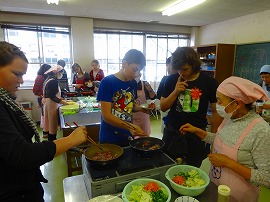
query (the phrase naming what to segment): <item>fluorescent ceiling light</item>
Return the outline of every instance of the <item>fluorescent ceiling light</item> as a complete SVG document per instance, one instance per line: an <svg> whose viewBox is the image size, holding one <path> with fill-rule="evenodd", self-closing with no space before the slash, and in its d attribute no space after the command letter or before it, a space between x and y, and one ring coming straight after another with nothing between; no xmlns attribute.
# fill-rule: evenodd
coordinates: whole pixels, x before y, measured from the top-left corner
<svg viewBox="0 0 270 202"><path fill-rule="evenodd" d="M59 1L60 0L47 0L47 3L50 4L54 4L58 5Z"/></svg>
<svg viewBox="0 0 270 202"><path fill-rule="evenodd" d="M3 11L10 12L25 13L42 14L56 15L60 15L60 16L65 14L64 11L57 10L53 10L37 9L24 8L12 7L7 7L3 6L1 7L0 5L0 10Z"/></svg>
<svg viewBox="0 0 270 202"><path fill-rule="evenodd" d="M195 6L202 3L206 1L207 0L183 0L179 2L174 4L166 9L162 11L162 15L170 16L183 11Z"/></svg>

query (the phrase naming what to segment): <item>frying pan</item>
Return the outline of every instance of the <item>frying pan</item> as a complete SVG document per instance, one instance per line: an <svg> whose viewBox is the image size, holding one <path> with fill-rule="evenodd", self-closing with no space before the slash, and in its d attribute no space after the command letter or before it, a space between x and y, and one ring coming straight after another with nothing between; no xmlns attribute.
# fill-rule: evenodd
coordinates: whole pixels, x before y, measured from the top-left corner
<svg viewBox="0 0 270 202"><path fill-rule="evenodd" d="M64 94L68 97L76 97L78 94L78 92L64 92Z"/></svg>
<svg viewBox="0 0 270 202"><path fill-rule="evenodd" d="M115 165L122 155L123 153L123 148L120 147L120 146L112 144L99 144L99 145L102 149L106 151L109 150L112 156L116 155L116 157L110 160L93 160L93 158L97 153L98 152L102 152L98 147L94 146L92 146L86 149L84 152L85 157L87 161L91 166L101 169L105 169L114 165Z"/></svg>
<svg viewBox="0 0 270 202"><path fill-rule="evenodd" d="M84 96L91 96L95 95L95 92L93 91L81 91L80 93Z"/></svg>
<svg viewBox="0 0 270 202"><path fill-rule="evenodd" d="M135 139L131 140L129 144L130 146L139 156L148 158L155 157L162 153L162 149L164 145L165 144L163 140L157 138L151 137L142 137ZM159 148L155 149L149 149L154 146L159 144Z"/></svg>
<svg viewBox="0 0 270 202"><path fill-rule="evenodd" d="M117 131L114 131L114 133L118 135L125 136L130 140L129 144L132 149L141 157L152 158L150 157L155 157L162 153L163 153L162 149L165 144L163 140L157 138L151 137L140 137L136 139L133 138L133 137L126 135L128 134L121 133ZM154 146L159 144L159 148L155 149L149 149ZM144 144L147 143L147 145Z"/></svg>

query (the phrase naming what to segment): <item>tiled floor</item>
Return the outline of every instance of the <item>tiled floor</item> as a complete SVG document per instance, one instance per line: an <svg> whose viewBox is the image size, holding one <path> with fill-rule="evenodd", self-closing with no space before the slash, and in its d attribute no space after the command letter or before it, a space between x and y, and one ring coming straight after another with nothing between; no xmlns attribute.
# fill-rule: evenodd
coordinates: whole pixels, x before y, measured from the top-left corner
<svg viewBox="0 0 270 202"><path fill-rule="evenodd" d="M63 183L63 179L67 177L67 167L65 162L65 158L64 154L62 154L54 159L54 160L48 163L41 167L41 169L45 177L49 182L43 185L45 192L45 202L64 202ZM161 130L161 126L160 125L161 123L160 116L158 120L154 117L151 117L151 136L161 138L162 136ZM259 202L266 202L270 201L270 189L262 188L261 191ZM208 159L205 159L202 164L201 168L207 172L209 171L210 165ZM59 138L63 135L62 134L60 130L57 137ZM77 174L81 174L79 171Z"/></svg>

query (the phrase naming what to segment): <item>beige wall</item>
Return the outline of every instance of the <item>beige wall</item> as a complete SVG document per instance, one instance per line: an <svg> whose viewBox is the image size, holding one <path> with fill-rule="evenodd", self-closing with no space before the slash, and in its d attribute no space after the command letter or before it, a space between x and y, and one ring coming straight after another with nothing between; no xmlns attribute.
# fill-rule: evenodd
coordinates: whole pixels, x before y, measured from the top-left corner
<svg viewBox="0 0 270 202"><path fill-rule="evenodd" d="M72 50L74 62L78 63L85 71L90 72L90 64L94 57L94 45L93 32L94 34L93 27L93 19L85 18L83 18L71 17L71 26Z"/></svg>
<svg viewBox="0 0 270 202"><path fill-rule="evenodd" d="M199 28L199 33L198 42L200 45L220 43L228 43L237 44L250 43L270 41L270 10L261 12L229 20L205 26Z"/></svg>

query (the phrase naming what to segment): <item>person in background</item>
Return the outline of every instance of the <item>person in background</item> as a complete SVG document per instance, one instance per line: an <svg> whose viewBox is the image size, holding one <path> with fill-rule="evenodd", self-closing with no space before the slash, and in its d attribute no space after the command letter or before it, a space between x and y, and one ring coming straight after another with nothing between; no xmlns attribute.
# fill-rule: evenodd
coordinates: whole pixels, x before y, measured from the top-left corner
<svg viewBox="0 0 270 202"><path fill-rule="evenodd" d="M102 69L100 69L100 65L98 60L93 60L91 63L92 68L93 68L90 72L90 77L92 81L101 81L104 77L104 73Z"/></svg>
<svg viewBox="0 0 270 202"><path fill-rule="evenodd" d="M164 76L163 77L159 85L157 92L157 99L161 100L161 96L166 89L165 83L168 77L169 76L178 73L177 70L173 69L171 65L171 57L170 57L166 59L166 70L168 75ZM163 112L161 110L161 133L163 133L167 120L167 116L169 111L169 108L167 111Z"/></svg>
<svg viewBox="0 0 270 202"><path fill-rule="evenodd" d="M100 69L100 65L98 60L93 60L91 63L92 68L93 68L90 72L90 79L92 80L94 85L91 89L92 90L93 90L97 91L99 87L100 82L104 77L104 73L102 69Z"/></svg>
<svg viewBox="0 0 270 202"><path fill-rule="evenodd" d="M122 61L122 66L119 72L115 74L107 76L101 81L97 98L101 105L101 122L100 126L99 139L100 143L109 143L116 144L120 146L129 146L129 141L128 136L145 136L144 131L138 126L132 123L132 112L140 111L142 112L149 113L149 110L142 108L134 103L137 97L137 83L134 79L138 73L145 67L146 63L145 57L142 52L135 49L130 49L125 55Z"/></svg>
<svg viewBox="0 0 270 202"><path fill-rule="evenodd" d="M65 68L66 64L64 60L62 59L61 59L57 61L57 65L61 65L59 66L63 67L63 72L62 79L67 79L67 74L64 68Z"/></svg>
<svg viewBox="0 0 270 202"><path fill-rule="evenodd" d="M41 107L41 114L40 125L42 129L43 127L44 113L42 100L43 96L43 86L44 82L47 78L47 74L44 73L51 68L51 66L47 64L43 64L38 71L37 74L33 88L33 92L37 97L38 105L40 109ZM43 138L48 138L48 136L43 130Z"/></svg>
<svg viewBox="0 0 270 202"><path fill-rule="evenodd" d="M171 63L171 57L170 57L166 59L166 67L167 75L163 76L163 78L162 78L157 91L157 99L159 99L160 100L163 93L163 91L165 91L166 90L165 83L168 77L168 76L178 73L178 71L172 68Z"/></svg>
<svg viewBox="0 0 270 202"><path fill-rule="evenodd" d="M173 159L182 158L189 165L199 167L209 152L209 147L198 137L194 134L190 133L184 136L180 136L178 129L186 123L190 123L202 129L206 129L208 123L206 117L208 107L210 102L212 113L212 130L215 131L222 120L216 111L216 91L218 84L214 78L200 72L201 62L197 53L192 47L178 47L172 55L171 65L173 69L177 70L178 74L169 75L165 83L166 89L161 96L160 107L163 112L170 110L168 114L168 120L164 129L162 141L166 142L162 150L166 153Z"/></svg>
<svg viewBox="0 0 270 202"><path fill-rule="evenodd" d="M69 84L67 76L66 70L64 69L66 65L65 61L62 59L61 59L57 61L57 65L61 65L59 66L63 67L63 74L61 78L62 79L58 79L60 86L61 92L61 96L64 97L65 93L65 92L70 91L69 88Z"/></svg>
<svg viewBox="0 0 270 202"><path fill-rule="evenodd" d="M263 89L258 85L246 79L233 76L224 80L219 86L216 93L217 99L217 111L224 119L222 123L219 127L217 133L211 133L194 126L188 123L180 127L180 131L184 134L188 133L192 133L196 135L204 141L213 145L212 153L208 155L211 164L210 175L211 181L218 185L223 184L229 186L231 191L230 198L230 202L240 202L245 201L254 202L258 202L259 189L258 185L263 185L270 188L270 152L269 148L270 142L270 128L268 123L262 119L259 115L255 113L252 104L257 100L267 100L268 98Z"/></svg>
<svg viewBox="0 0 270 202"><path fill-rule="evenodd" d="M156 94L149 83L146 81L144 81L140 80L141 74L140 72L137 72L135 79L137 83L137 97L136 104L138 105L147 104L147 100L152 99L150 100L154 100L156 98ZM150 118L149 114L141 112L135 112L132 114L133 124L134 124L140 127L145 133L148 137L151 133L150 120Z"/></svg>
<svg viewBox="0 0 270 202"><path fill-rule="evenodd" d="M34 121L18 104L15 100L18 89L23 82L23 76L27 71L28 60L20 49L14 45L1 40L0 45L0 131L0 157L1 161L0 166L0 202L13 202L17 201L26 202L44 202L43 196L44 191L40 182L48 182L43 176L39 167L50 161L55 157L65 152L69 149L83 143L87 140L87 132L85 127L80 127L76 129L67 137L52 141L46 141L40 142L38 130Z"/></svg>
<svg viewBox="0 0 270 202"><path fill-rule="evenodd" d="M75 63L72 65L72 69L74 73L73 81L72 85L73 83L75 86L76 91L86 90L90 89L93 85L90 79L90 77L88 73L82 70L82 69L79 64Z"/></svg>
<svg viewBox="0 0 270 202"><path fill-rule="evenodd" d="M58 127L59 119L58 110L59 104L65 105L69 105L66 101L61 98L61 90L59 84L58 79L61 79L63 72L63 67L59 65L52 67L47 71L44 73L49 75L48 76L48 77L44 83L43 93L44 113L44 127L43 129L45 134L48 134L48 140L51 141L56 140L57 131Z"/></svg>
<svg viewBox="0 0 270 202"><path fill-rule="evenodd" d="M270 65L265 65L261 67L260 72L260 76L262 80L262 81L259 85L263 88L268 97L270 97ZM262 115L270 116L270 101L265 101L260 107L256 108L256 112L259 114L264 114Z"/></svg>

